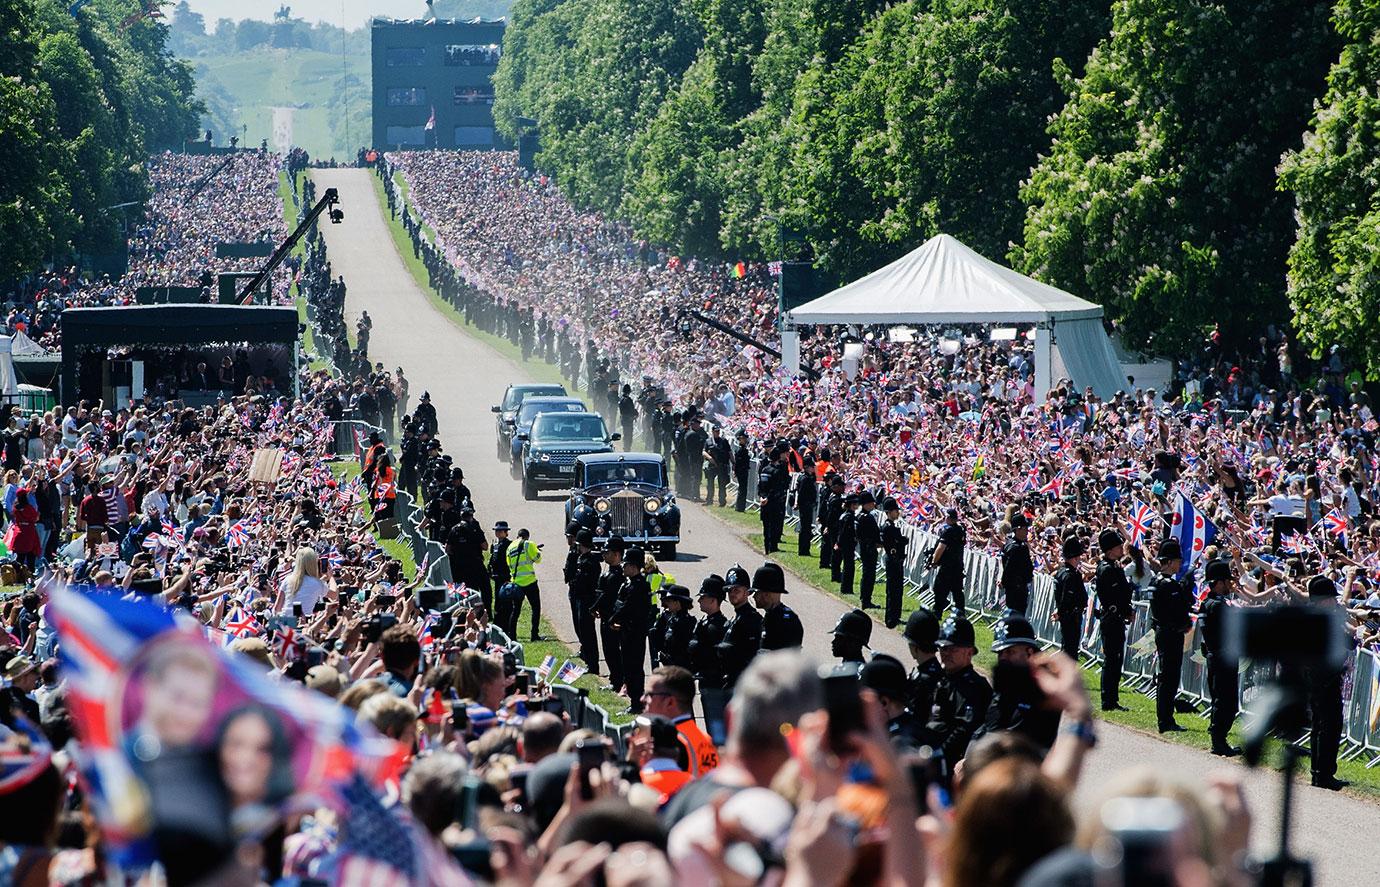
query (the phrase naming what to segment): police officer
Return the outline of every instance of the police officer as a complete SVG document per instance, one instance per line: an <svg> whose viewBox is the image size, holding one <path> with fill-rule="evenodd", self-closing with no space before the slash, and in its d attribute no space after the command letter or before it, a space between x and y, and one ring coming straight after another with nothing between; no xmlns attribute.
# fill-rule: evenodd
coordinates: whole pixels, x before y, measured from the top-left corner
<svg viewBox="0 0 1380 887"><path fill-rule="evenodd" d="M689 497L694 501L700 501L701 482L704 468L704 455L706 438L702 428L700 417L693 408L686 411L686 428L684 434L684 446L689 493Z"/></svg>
<svg viewBox="0 0 1380 887"><path fill-rule="evenodd" d="M1007 608L1022 614L1026 614L1034 569L1028 542L1029 521L1023 513L1017 512L1010 520L1011 535L1001 551L1002 570L1001 585L1005 594Z"/></svg>
<svg viewBox="0 0 1380 887"><path fill-rule="evenodd" d="M874 692L887 718L887 732L892 745L898 752L905 753L917 751L920 747L933 744L932 735L923 721L907 708L908 688L905 668L899 660L886 654L878 653L860 670L859 679L861 686Z"/></svg>
<svg viewBox="0 0 1380 887"><path fill-rule="evenodd" d="M839 581L836 554L834 550L838 519L844 510L845 488L845 480L841 475L831 472L826 478L826 492L821 502L819 518L820 528L820 555L819 564L821 569L830 570L833 581Z"/></svg>
<svg viewBox="0 0 1380 887"><path fill-rule="evenodd" d="M1088 598L1086 585L1079 567L1079 562L1084 552L1082 541L1074 535L1062 541L1063 566L1054 574L1054 590L1055 618L1060 626L1061 646L1063 652L1077 662L1079 658L1084 615Z"/></svg>
<svg viewBox="0 0 1380 887"><path fill-rule="evenodd" d="M627 542L620 536L614 536L609 539L604 552L604 561L609 570L599 578L598 591L593 607L594 613L599 620L599 635L608 665L610 687L616 692L627 684L623 670L618 633L613 629L610 617L625 579L622 563Z"/></svg>
<svg viewBox="0 0 1380 887"><path fill-rule="evenodd" d="M715 497L715 488L718 487L718 505L721 509L726 506L727 494L726 489L729 478L732 459L732 452L728 440L723 436L721 427L717 424L711 427L710 439L706 442L703 452L707 482L705 504L710 504Z"/></svg>
<svg viewBox="0 0 1380 887"><path fill-rule="evenodd" d="M801 647L803 643L803 627L797 614L781 601L782 595L789 593L785 587L784 574L780 566L767 561L755 571L752 586L754 604L763 614L763 634L761 646L762 650L775 650Z"/></svg>
<svg viewBox="0 0 1380 887"><path fill-rule="evenodd" d="M723 577L712 573L703 579L697 597L697 603L703 614L695 624L688 646L691 662L690 669L698 681L702 692L707 689L723 690L723 677L718 648L726 629L727 620L721 609L725 596Z"/></svg>
<svg viewBox="0 0 1380 887"><path fill-rule="evenodd" d="M1188 587L1176 578L1182 564L1181 549L1177 539L1169 538L1160 543L1158 553L1159 575L1153 580L1150 590L1150 609L1158 660L1156 695L1157 724L1160 733L1181 732L1184 728L1177 724L1174 719L1175 703L1180 683L1185 636L1191 627L1190 612L1194 599Z"/></svg>
<svg viewBox="0 0 1380 887"><path fill-rule="evenodd" d="M420 424L420 430L425 430L434 436L437 432L438 426L437 414L428 392L424 390L413 413L413 419Z"/></svg>
<svg viewBox="0 0 1380 887"><path fill-rule="evenodd" d="M816 481L816 468L813 459L807 457L802 464L802 470L794 476L794 501L798 522L798 539L797 554L804 559L810 556L814 533L815 514L818 501L818 489Z"/></svg>
<svg viewBox="0 0 1380 887"><path fill-rule="evenodd" d="M1304 667L1306 695L1311 721L1310 756L1313 786L1336 791L1350 783L1336 777L1338 753L1341 739L1344 715L1343 696L1343 672L1325 662L1319 661ZM1332 609L1337 607L1337 588L1332 579L1325 575L1316 575L1309 582L1307 589L1310 606Z"/></svg>
<svg viewBox="0 0 1380 887"><path fill-rule="evenodd" d="M1098 609L1094 612L1100 619L1100 631L1104 661L1101 678L1101 704L1104 711L1125 710L1119 703L1119 688L1124 660L1127 627L1133 619L1132 602L1132 590L1121 563L1124 552L1124 540L1119 530L1108 528L1100 532L1098 541L1102 556L1095 576L1095 591Z"/></svg>
<svg viewBox="0 0 1380 887"><path fill-rule="evenodd" d="M908 618L903 634L916 665L908 677L910 692L907 706L922 720L927 720L933 706L935 695L944 678L944 671L937 654L937 642L940 631L940 624L934 613L926 608L918 607Z"/></svg>
<svg viewBox="0 0 1380 887"><path fill-rule="evenodd" d="M638 416L638 411L636 403L632 395L631 385L623 384L621 392L621 396L618 401L618 414L621 427L623 450L626 452L633 448L633 431L635 422Z"/></svg>
<svg viewBox="0 0 1380 887"><path fill-rule="evenodd" d="M929 727L943 751L946 762L957 762L963 758L972 737L985 720L993 693L991 685L972 668L972 660L976 652L974 628L965 618L952 616L944 623L936 642L945 676L937 690Z"/></svg>
<svg viewBox="0 0 1380 887"><path fill-rule="evenodd" d="M452 567L452 581L462 583L470 589L479 591L485 609L492 614L492 591L483 552L489 547L481 527L475 519L472 507L467 506L460 509L460 518L450 530L446 540L446 551Z"/></svg>
<svg viewBox="0 0 1380 887"><path fill-rule="evenodd" d="M870 616L862 610L856 608L840 615L832 631L831 654L840 659L843 664L854 663L862 664L865 660L863 649L869 645L873 626Z"/></svg>
<svg viewBox="0 0 1380 887"><path fill-rule="evenodd" d="M593 549L594 544L592 530L581 528L575 532L576 560L569 579L569 595L573 620L579 645L579 655L592 675L599 675L599 637L595 622L594 605L599 593L601 566L600 556ZM606 647L606 655L612 654Z"/></svg>
<svg viewBox="0 0 1380 887"><path fill-rule="evenodd" d="M982 727L974 738L996 731L1005 730L1024 735L1042 749L1049 749L1057 737L1061 712L1042 707L1043 695L1032 678L1031 660L1038 651L1038 643L1031 625L1022 614L1007 611L994 628L993 652L999 657L993 673L994 692Z"/></svg>
<svg viewBox="0 0 1380 887"><path fill-rule="evenodd" d="M736 445L733 450L732 459L734 479L737 485L737 494L734 507L737 512L745 512L747 503L748 481L751 459L748 437L746 431L741 430L736 433Z"/></svg>
<svg viewBox="0 0 1380 887"><path fill-rule="evenodd" d="M876 500L872 492L867 489L858 495L860 510L857 514L855 522L858 556L862 563L862 570L859 591L862 609L871 609L874 605L872 598L875 584L880 536L875 510Z"/></svg>
<svg viewBox="0 0 1380 887"><path fill-rule="evenodd" d="M726 625L724 635L718 646L721 669L724 675L724 689L731 691L742 673L760 649L762 633L762 616L753 606L750 600L750 583L746 569L735 564L725 575L725 588L728 601L733 608L733 613Z"/></svg>
<svg viewBox="0 0 1380 887"><path fill-rule="evenodd" d="M770 451L769 458L759 473L758 488L760 514L763 530L765 553L769 555L778 550L784 525L786 501L790 480L785 460L788 452L784 447L778 446Z"/></svg>
<svg viewBox="0 0 1380 887"><path fill-rule="evenodd" d="M637 714L643 710L643 698L647 641L652 603L652 591L642 571L645 555L641 548L632 547L627 549L622 563L625 579L620 588L612 612L607 620L617 635L622 672L630 704L630 713Z"/></svg>
<svg viewBox="0 0 1380 887"><path fill-rule="evenodd" d="M687 669L691 667L690 644L696 624L689 612L691 601L689 590L683 586L674 584L663 587L661 594L663 610L658 619L660 630L656 645L659 666L678 666Z"/></svg>
<svg viewBox="0 0 1380 887"><path fill-rule="evenodd" d="M1208 563L1205 569L1205 576L1208 588L1200 616L1201 648L1204 658L1210 704L1208 717L1212 753L1219 756L1232 757L1240 754L1240 749L1231 745L1227 737L1239 709L1238 662L1225 654L1223 631L1234 581L1230 562L1215 560Z"/></svg>
<svg viewBox="0 0 1380 887"><path fill-rule="evenodd" d="M497 521L492 528L495 538L489 550L488 565L489 576L494 588L501 589L510 579L510 574L507 558L507 550L511 542L509 538L510 527L506 521Z"/></svg>
<svg viewBox="0 0 1380 887"><path fill-rule="evenodd" d="M887 497L882 504L885 517L880 529L880 543L883 554L883 565L885 576L885 624L887 628L894 628L900 623L903 598L905 557L908 540L901 528L899 503L892 497Z"/></svg>
<svg viewBox="0 0 1380 887"><path fill-rule="evenodd" d="M930 566L937 569L933 584L935 613L941 616L947 608L951 595L958 615L963 616L966 612L966 601L963 587L964 575L963 552L966 542L966 534L960 523L958 511L950 507L945 514L945 523L939 532L939 542L930 555Z"/></svg>
<svg viewBox="0 0 1380 887"><path fill-rule="evenodd" d="M856 557L856 529L858 498L856 494L849 493L843 497L844 510L840 514L836 522L834 537L834 566L835 578L840 584L840 592L846 596L852 596Z"/></svg>

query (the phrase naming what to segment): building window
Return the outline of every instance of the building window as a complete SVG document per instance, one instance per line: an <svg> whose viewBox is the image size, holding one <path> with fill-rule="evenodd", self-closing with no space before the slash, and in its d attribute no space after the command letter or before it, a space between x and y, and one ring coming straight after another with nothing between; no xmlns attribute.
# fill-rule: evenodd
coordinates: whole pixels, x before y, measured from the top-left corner
<svg viewBox="0 0 1380 887"><path fill-rule="evenodd" d="M425 64L425 47L388 47L385 55L387 67L408 67L421 66Z"/></svg>
<svg viewBox="0 0 1380 887"><path fill-rule="evenodd" d="M419 106L426 103L426 89L422 87L399 87L395 88L387 88L387 106Z"/></svg>
<svg viewBox="0 0 1380 887"><path fill-rule="evenodd" d="M399 126L391 125L386 127L386 139L388 145L424 145L426 141L426 132L424 126L420 125L414 126Z"/></svg>
<svg viewBox="0 0 1380 887"><path fill-rule="evenodd" d="M446 45L445 50L445 65L450 66L497 66L501 53L501 47L495 44L483 45Z"/></svg>
<svg viewBox="0 0 1380 887"><path fill-rule="evenodd" d="M456 86L453 93L453 104L457 106L475 104L492 104L494 100L494 90L492 85L487 83L482 85Z"/></svg>
<svg viewBox="0 0 1380 887"><path fill-rule="evenodd" d="M454 143L457 148L466 147L491 147L494 143L494 131L492 127L469 126L457 126L454 131Z"/></svg>

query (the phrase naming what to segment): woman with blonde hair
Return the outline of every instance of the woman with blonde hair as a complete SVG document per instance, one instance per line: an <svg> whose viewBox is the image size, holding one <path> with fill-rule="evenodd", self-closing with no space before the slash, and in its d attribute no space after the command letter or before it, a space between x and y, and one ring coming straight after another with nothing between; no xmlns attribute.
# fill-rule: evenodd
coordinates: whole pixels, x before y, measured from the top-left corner
<svg viewBox="0 0 1380 887"><path fill-rule="evenodd" d="M320 564L318 554L313 548L304 546L297 551L292 572L280 582L275 607L281 614L291 612L294 605L300 603L304 614L312 613L318 601L324 596L327 587L320 577Z"/></svg>

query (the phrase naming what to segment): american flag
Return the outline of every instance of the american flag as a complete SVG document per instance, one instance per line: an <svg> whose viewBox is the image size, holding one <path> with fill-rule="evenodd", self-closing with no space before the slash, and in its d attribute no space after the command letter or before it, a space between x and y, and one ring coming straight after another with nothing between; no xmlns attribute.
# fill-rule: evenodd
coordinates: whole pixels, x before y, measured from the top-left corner
<svg viewBox="0 0 1380 887"><path fill-rule="evenodd" d="M417 866L419 851L414 835L397 811L387 810L371 788L361 780L357 779L342 788L340 794L346 806L336 874L330 882L351 887L405 887L414 883L419 877Z"/></svg>
<svg viewBox="0 0 1380 887"><path fill-rule="evenodd" d="M551 670L556 666L557 656L549 654L543 660L537 668L536 672L539 678L544 680L550 675Z"/></svg>

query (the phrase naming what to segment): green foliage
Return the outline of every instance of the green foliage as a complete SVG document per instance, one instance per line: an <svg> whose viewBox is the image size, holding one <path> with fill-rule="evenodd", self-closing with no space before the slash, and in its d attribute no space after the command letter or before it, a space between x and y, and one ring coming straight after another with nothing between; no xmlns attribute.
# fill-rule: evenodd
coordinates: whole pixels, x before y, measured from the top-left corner
<svg viewBox="0 0 1380 887"><path fill-rule="evenodd" d="M177 144L194 134L202 108L195 99L190 70L167 51L167 28L154 19L124 24L130 10L117 0L97 0L73 16L62 0L13 0L0 6L0 150L7 159L0 177L0 281L12 281L45 261L67 259L72 251L86 255L108 254L123 248L125 215L115 206L125 203L140 204L148 194L142 162L150 151Z"/></svg>
<svg viewBox="0 0 1380 887"><path fill-rule="evenodd" d="M1375 319L1380 313L1380 258L1376 258L1380 237L1380 110L1380 52L1374 37L1380 30L1380 3L1375 0L1339 0L1334 11L1333 24L1345 43L1328 79L1328 89L1301 149L1287 155L1281 169L1280 184L1297 196L1298 235L1289 256L1288 291L1299 333L1316 351L1337 342L1355 359L1363 362L1369 379L1380 375L1380 344L1375 335Z"/></svg>
<svg viewBox="0 0 1380 887"><path fill-rule="evenodd" d="M630 173L628 161L634 139L650 122L696 56L700 41L700 26L685 0L521 0L513 5L514 24L505 35L504 58L495 81L495 117L501 133L515 139L520 116L535 117L542 125L540 163L554 172L574 199L610 212L620 208ZM530 22L519 30L518 21Z"/></svg>
<svg viewBox="0 0 1380 887"><path fill-rule="evenodd" d="M1010 252L1017 268L1104 305L1133 345L1175 354L1199 339L1205 325L1220 318L1227 336L1243 336L1283 315L1285 256L1294 233L1289 200L1274 187L1280 154L1297 142L1336 46L1326 22L1327 4L1318 0L1281 0L1244 4L1221 4L1192 0L1120 0L1113 6L1111 34L1095 49L1081 78L1066 77L1067 103L1051 124L1052 146L1020 193L1028 206L1023 243Z"/></svg>

